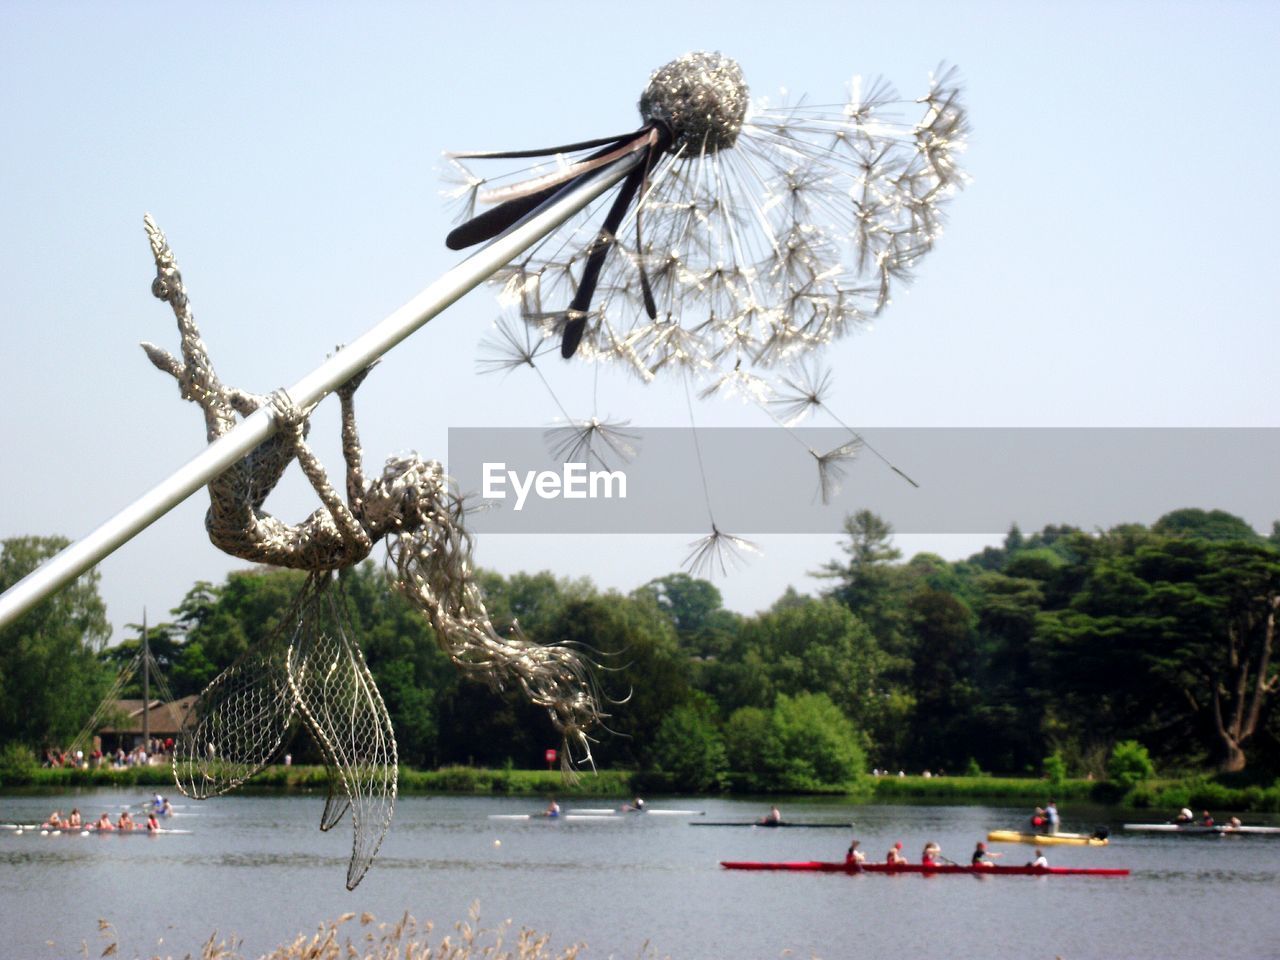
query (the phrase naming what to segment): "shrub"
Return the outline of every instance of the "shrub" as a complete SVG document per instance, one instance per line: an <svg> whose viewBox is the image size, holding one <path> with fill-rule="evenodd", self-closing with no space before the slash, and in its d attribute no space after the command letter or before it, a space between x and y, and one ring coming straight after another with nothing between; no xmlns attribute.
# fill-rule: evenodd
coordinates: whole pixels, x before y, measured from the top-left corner
<svg viewBox="0 0 1280 960"><path fill-rule="evenodd" d="M723 739L714 722L712 714L714 706L706 697L696 697L689 702L676 707L662 722L655 737L653 750L658 770L669 777L669 789L698 792L715 791L723 786L727 769L726 751Z"/></svg>
<svg viewBox="0 0 1280 960"><path fill-rule="evenodd" d="M11 742L0 751L0 784L11 785L18 785L30 783L39 768L33 752L23 744Z"/></svg>
<svg viewBox="0 0 1280 960"><path fill-rule="evenodd" d="M1152 778L1155 774L1155 769L1146 748L1136 741L1128 740L1117 743L1111 754L1107 767L1108 779L1125 790L1131 789L1141 782Z"/></svg>
<svg viewBox="0 0 1280 960"><path fill-rule="evenodd" d="M1053 787L1058 787L1066 778L1066 763L1060 752L1056 750L1042 761L1043 773Z"/></svg>

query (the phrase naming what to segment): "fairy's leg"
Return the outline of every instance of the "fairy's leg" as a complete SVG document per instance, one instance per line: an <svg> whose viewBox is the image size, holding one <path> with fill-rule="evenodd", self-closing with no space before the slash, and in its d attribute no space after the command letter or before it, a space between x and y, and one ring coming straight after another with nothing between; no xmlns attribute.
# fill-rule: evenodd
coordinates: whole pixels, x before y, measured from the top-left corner
<svg viewBox="0 0 1280 960"><path fill-rule="evenodd" d="M182 279L173 253L164 234L148 214L144 222L158 273L152 285L152 295L169 303L176 319L180 335L183 363L179 364L171 355L150 343L144 343L143 347L154 364L178 380L183 397L197 403L205 414L207 439L211 442L229 431L235 424L235 413L227 399L226 392L216 375L196 325Z"/></svg>

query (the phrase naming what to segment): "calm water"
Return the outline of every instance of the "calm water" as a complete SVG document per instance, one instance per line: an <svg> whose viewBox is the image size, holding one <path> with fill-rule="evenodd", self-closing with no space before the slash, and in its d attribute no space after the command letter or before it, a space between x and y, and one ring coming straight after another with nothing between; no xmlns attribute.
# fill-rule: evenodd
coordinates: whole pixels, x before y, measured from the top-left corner
<svg viewBox="0 0 1280 960"><path fill-rule="evenodd" d="M636 958L647 940L656 955L687 958L870 957L897 955L990 960L1039 957L1247 958L1280 956L1280 838L1118 837L1108 848L1049 848L1053 865L1127 866L1131 878L934 877L732 873L717 867L718 859L840 859L848 842L846 831L690 828L681 816L598 822L492 821L487 814L536 811L539 803L516 799L402 797L381 855L355 893L343 888L350 838L349 824L326 835L315 829L323 802L317 797L223 797L183 809L168 825L190 829L191 835L156 837L49 837L0 831L0 954L20 958L79 956L83 939L94 957L101 951L97 918L109 918L120 932L121 956L184 955L216 932L243 938L245 955L256 955L347 911L369 911L388 921L405 912L448 928L478 899L483 922L507 919L552 934L555 946L586 940L589 957ZM787 818L852 818L865 850L878 858L899 838L914 861L928 838L940 842L944 854L963 861L989 828L1015 825L1024 811L997 807L867 806L795 801L781 804ZM136 793L85 791L57 797L0 796L0 822L39 822L52 808L77 806L89 818L142 798ZM768 803L670 798L652 805L707 810L708 820L758 817ZM1092 829L1106 814L1065 809L1063 829ZM1007 845L1003 862L1029 861L1032 848Z"/></svg>

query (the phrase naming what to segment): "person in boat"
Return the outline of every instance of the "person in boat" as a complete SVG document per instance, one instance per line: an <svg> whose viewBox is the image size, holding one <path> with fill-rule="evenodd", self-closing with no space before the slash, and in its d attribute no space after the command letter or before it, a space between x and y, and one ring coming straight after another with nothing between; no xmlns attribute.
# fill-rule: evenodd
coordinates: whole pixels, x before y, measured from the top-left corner
<svg viewBox="0 0 1280 960"><path fill-rule="evenodd" d="M1227 827L1229 829L1235 830L1240 828L1243 825L1238 817L1232 816L1228 822Z"/></svg>
<svg viewBox="0 0 1280 960"><path fill-rule="evenodd" d="M782 823L782 817L779 809L776 805L771 807L768 814L758 822L770 825Z"/></svg>
<svg viewBox="0 0 1280 960"><path fill-rule="evenodd" d="M1045 829L1049 835L1055 835L1058 831L1060 819L1055 800L1051 798L1045 808L1045 816L1046 820Z"/></svg>
<svg viewBox="0 0 1280 960"><path fill-rule="evenodd" d="M859 849L860 841L854 838L848 848L845 860L846 864L862 864L865 860L865 854Z"/></svg>
<svg viewBox="0 0 1280 960"><path fill-rule="evenodd" d="M172 805L167 797L163 799L163 803L160 811L159 812L161 816L168 817L172 816L174 812Z"/></svg>
<svg viewBox="0 0 1280 960"><path fill-rule="evenodd" d="M93 828L102 832L110 832L116 830L115 826L111 821L109 815L105 812L103 812Z"/></svg>
<svg viewBox="0 0 1280 960"><path fill-rule="evenodd" d="M1181 825L1187 825L1193 823L1195 818L1191 810L1187 807L1183 807L1174 819L1174 823Z"/></svg>
<svg viewBox="0 0 1280 960"><path fill-rule="evenodd" d="M555 798L553 796L550 800L543 814L545 817L552 818L560 817L561 809Z"/></svg>
<svg viewBox="0 0 1280 960"><path fill-rule="evenodd" d="M985 842L979 841L976 845L971 860L971 866L976 867L986 867L995 866L994 858L1001 856L1000 853L987 851Z"/></svg>
<svg viewBox="0 0 1280 960"><path fill-rule="evenodd" d="M903 845L901 841L897 841L894 845L888 852L886 859L886 863L892 865L899 865L908 863L906 858L902 853L902 849Z"/></svg>
<svg viewBox="0 0 1280 960"><path fill-rule="evenodd" d="M940 847L936 842L930 841L923 848L921 864L925 866L937 866L940 862Z"/></svg>
<svg viewBox="0 0 1280 960"><path fill-rule="evenodd" d="M54 810L42 825L42 829L56 830L60 830L64 825L63 819L60 810Z"/></svg>
<svg viewBox="0 0 1280 960"><path fill-rule="evenodd" d="M121 812L116 825L117 830L124 831L133 831L137 826L128 809Z"/></svg>
<svg viewBox="0 0 1280 960"><path fill-rule="evenodd" d="M1040 832L1045 826L1047 822L1044 809L1037 806L1030 820L1030 824L1034 832Z"/></svg>
<svg viewBox="0 0 1280 960"><path fill-rule="evenodd" d="M631 803L622 805L622 812L628 812L641 813L646 812L645 801L639 797L635 797Z"/></svg>
<svg viewBox="0 0 1280 960"><path fill-rule="evenodd" d="M1213 827L1215 824L1213 817L1208 810L1202 811L1200 825L1203 827Z"/></svg>
<svg viewBox="0 0 1280 960"><path fill-rule="evenodd" d="M1027 866L1035 868L1048 869L1048 864L1047 858L1039 847L1035 851L1036 856Z"/></svg>
<svg viewBox="0 0 1280 960"><path fill-rule="evenodd" d="M160 825L155 812L153 810L148 816L146 827L147 833L153 835L160 830Z"/></svg>
<svg viewBox="0 0 1280 960"><path fill-rule="evenodd" d="M73 808L65 823L65 827L73 829L80 829L82 826L82 816L77 808Z"/></svg>

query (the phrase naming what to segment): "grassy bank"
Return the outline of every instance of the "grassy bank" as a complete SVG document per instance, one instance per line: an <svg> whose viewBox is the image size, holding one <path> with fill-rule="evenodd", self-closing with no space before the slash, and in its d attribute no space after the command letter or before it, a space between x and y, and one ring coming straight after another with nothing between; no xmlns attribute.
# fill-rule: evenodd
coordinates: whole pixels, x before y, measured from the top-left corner
<svg viewBox="0 0 1280 960"><path fill-rule="evenodd" d="M855 789L841 794L859 802L1007 803L1025 806L1042 804L1052 797L1062 801L1084 801L1137 809L1172 811L1184 806L1215 811L1280 813L1280 780L1270 786L1231 787L1206 777L1146 781L1127 791L1112 783L1072 779L1055 782L1037 778L888 776L864 779ZM573 783L566 782L559 771L473 768L458 766L431 770L400 768L399 791L403 794L445 794L509 796L628 797L635 793L683 793L660 776L615 770L582 773ZM169 766L152 766L143 768L85 770L36 768L0 771L0 787L55 792L62 789L82 787L174 787ZM244 788L251 791L309 792L326 790L326 774L323 766L274 765L261 772Z"/></svg>
<svg viewBox="0 0 1280 960"><path fill-rule="evenodd" d="M889 803L901 800L930 800L942 803L1010 802L1025 805L1043 805L1050 796L1060 801L1087 801L1136 809L1175 811L1184 806L1221 812L1280 812L1280 780L1269 787L1230 787L1206 777L1144 781L1128 791L1111 782L1070 779L1054 782L1033 778L969 777L908 777L877 777L873 782L872 801Z"/></svg>
<svg viewBox="0 0 1280 960"><path fill-rule="evenodd" d="M630 773L623 771L602 771L597 774L583 773L572 783L566 782L560 771L503 769L495 770L466 767L448 767L430 771L400 767L398 790L403 794L444 794L538 796L628 796L631 790ZM0 773L0 787L48 791L84 787L174 787L171 769L165 765L121 769L31 768ZM273 765L260 772L245 786L246 790L293 792L324 791L328 785L325 767L304 765Z"/></svg>

